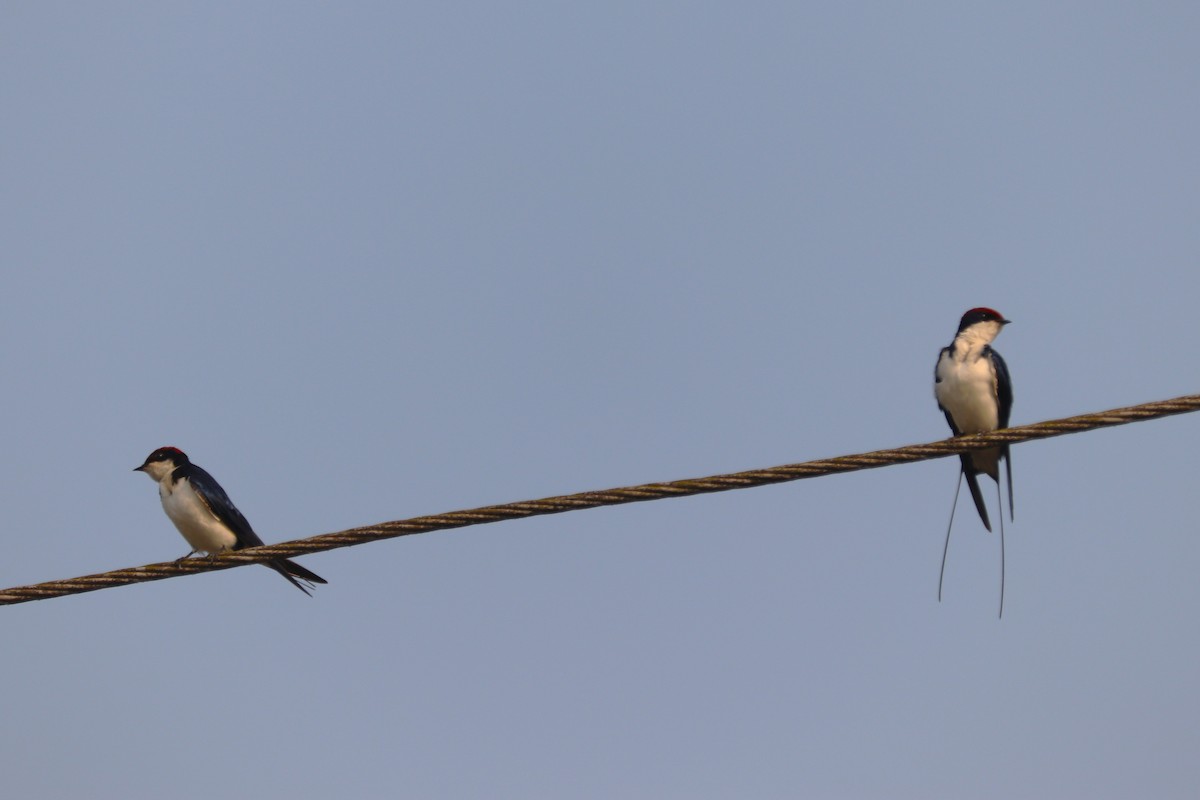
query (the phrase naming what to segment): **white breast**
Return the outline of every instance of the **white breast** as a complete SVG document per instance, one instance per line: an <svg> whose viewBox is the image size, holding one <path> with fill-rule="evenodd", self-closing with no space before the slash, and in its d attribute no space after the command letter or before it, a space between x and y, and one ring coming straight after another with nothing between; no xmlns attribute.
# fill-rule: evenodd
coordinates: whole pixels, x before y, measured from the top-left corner
<svg viewBox="0 0 1200 800"><path fill-rule="evenodd" d="M236 542L236 535L215 517L187 480L178 481L172 489L169 476L159 484L160 497L165 512L192 548L197 551L214 554L233 549Z"/></svg>
<svg viewBox="0 0 1200 800"><path fill-rule="evenodd" d="M995 377L990 361L982 356L969 354L964 358L952 358L946 353L938 361L936 373L939 380L935 385L935 395L940 405L949 412L960 432L964 434L980 433L995 430L999 427Z"/></svg>

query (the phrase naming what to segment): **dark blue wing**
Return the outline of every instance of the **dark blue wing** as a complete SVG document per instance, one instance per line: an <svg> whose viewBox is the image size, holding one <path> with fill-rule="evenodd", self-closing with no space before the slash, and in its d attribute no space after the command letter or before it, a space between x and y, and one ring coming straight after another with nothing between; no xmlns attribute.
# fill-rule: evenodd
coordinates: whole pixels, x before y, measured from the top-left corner
<svg viewBox="0 0 1200 800"><path fill-rule="evenodd" d="M1013 401L1013 392L1011 378L1005 361L998 353L989 347L987 352L992 361L996 374L996 388L998 404L998 414L1000 428L1008 428ZM1009 445L1004 445L1001 449L1002 456L1005 462L1008 486L1010 513L1010 519L1014 517L1014 508L1011 455Z"/></svg>
<svg viewBox="0 0 1200 800"><path fill-rule="evenodd" d="M262 545L262 541L253 530L250 524L232 502L218 482L202 468L190 463L182 466L176 470L176 476L187 478L192 487L206 504L214 516L233 531L236 537L235 550Z"/></svg>
<svg viewBox="0 0 1200 800"><path fill-rule="evenodd" d="M987 347L985 351L987 355L991 360L994 366L996 374L996 391L997 395L999 424L1000 428L1008 428L1013 399L1013 393L1010 375L1006 363L999 353Z"/></svg>

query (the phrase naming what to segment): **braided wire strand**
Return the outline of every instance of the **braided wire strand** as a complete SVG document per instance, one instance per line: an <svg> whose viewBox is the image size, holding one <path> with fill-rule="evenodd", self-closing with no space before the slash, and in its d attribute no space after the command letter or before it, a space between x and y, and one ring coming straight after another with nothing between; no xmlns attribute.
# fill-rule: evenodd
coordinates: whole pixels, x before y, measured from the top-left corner
<svg viewBox="0 0 1200 800"><path fill-rule="evenodd" d="M1171 399L927 443L740 472L601 490L516 502L393 521L228 553L211 559L200 558L119 569L101 573L0 590L0 605L8 605L259 563L276 558L289 558L403 536L592 508L734 490L940 458L1003 444L1013 444L1099 429L1200 410L1200 395L1188 395Z"/></svg>

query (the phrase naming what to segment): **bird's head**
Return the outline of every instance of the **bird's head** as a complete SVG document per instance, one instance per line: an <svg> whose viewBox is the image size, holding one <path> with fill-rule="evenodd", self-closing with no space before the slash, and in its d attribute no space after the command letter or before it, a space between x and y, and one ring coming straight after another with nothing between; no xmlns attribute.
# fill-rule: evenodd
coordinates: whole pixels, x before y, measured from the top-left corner
<svg viewBox="0 0 1200 800"><path fill-rule="evenodd" d="M962 317L958 328L957 335L961 336L965 333L972 338L977 338L987 342L992 341L999 333L1003 326L1009 324L1010 320L1005 319L1001 314L993 309L985 307L979 307L968 310Z"/></svg>
<svg viewBox="0 0 1200 800"><path fill-rule="evenodd" d="M141 471L145 473L157 482L180 466L189 462L187 455L177 448L168 446L160 448L154 451L147 457L142 465L134 469L134 471Z"/></svg>

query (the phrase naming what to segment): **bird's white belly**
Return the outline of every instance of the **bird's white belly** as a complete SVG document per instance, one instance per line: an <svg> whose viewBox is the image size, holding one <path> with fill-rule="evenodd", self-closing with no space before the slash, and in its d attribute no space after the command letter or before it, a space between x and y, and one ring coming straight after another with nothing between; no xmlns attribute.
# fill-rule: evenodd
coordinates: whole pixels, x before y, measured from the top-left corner
<svg viewBox="0 0 1200 800"><path fill-rule="evenodd" d="M935 394L940 405L949 412L960 432L964 434L987 432L995 430L999 427L998 410L995 382L989 362L981 357L964 363L945 357L938 366L938 376L942 379L935 385Z"/></svg>
<svg viewBox="0 0 1200 800"><path fill-rule="evenodd" d="M193 550L206 553L214 554L233 549L237 539L232 531L217 519L186 482L180 482L172 492L160 485L160 496L164 510Z"/></svg>

